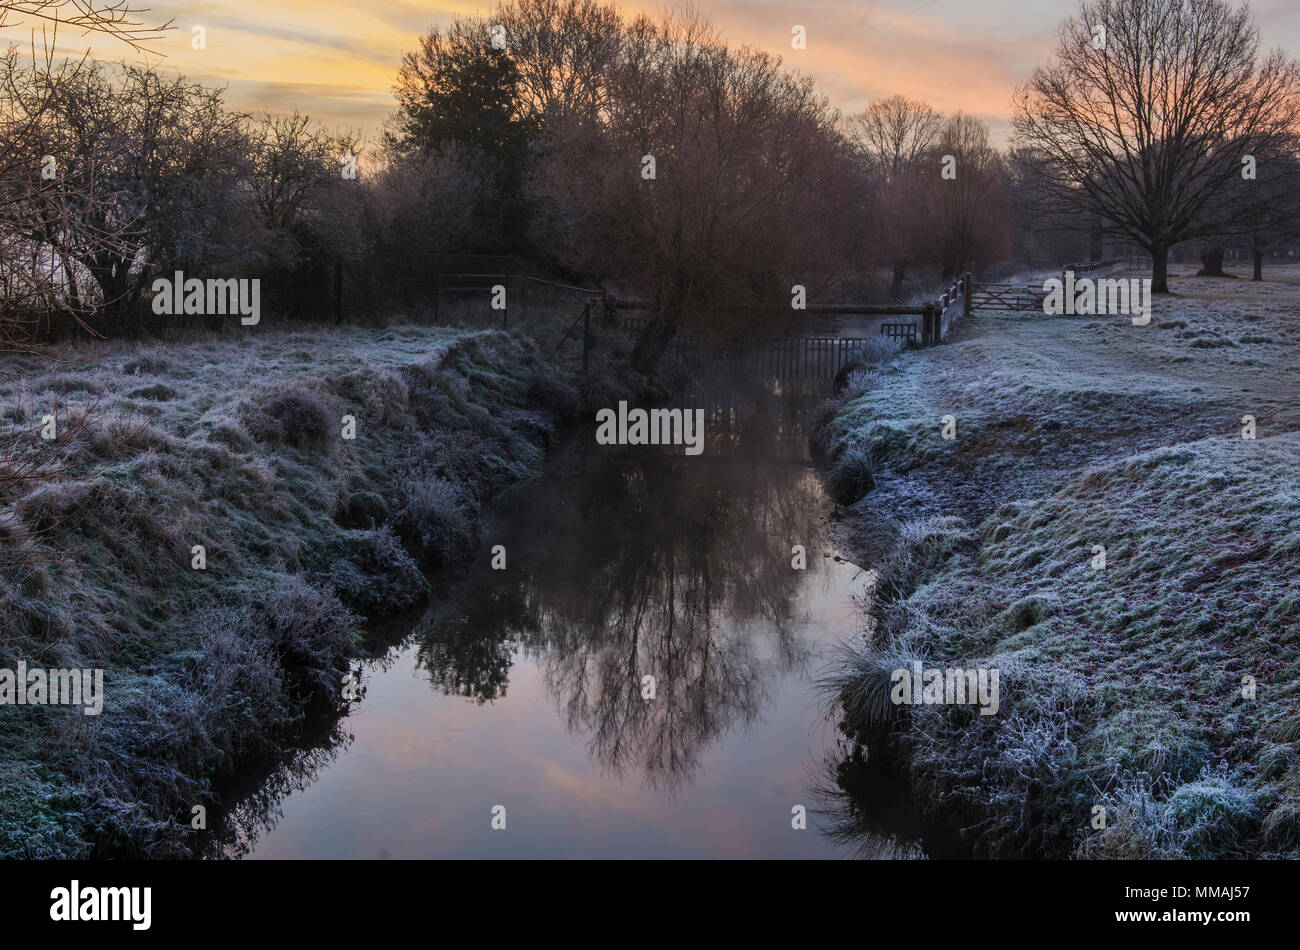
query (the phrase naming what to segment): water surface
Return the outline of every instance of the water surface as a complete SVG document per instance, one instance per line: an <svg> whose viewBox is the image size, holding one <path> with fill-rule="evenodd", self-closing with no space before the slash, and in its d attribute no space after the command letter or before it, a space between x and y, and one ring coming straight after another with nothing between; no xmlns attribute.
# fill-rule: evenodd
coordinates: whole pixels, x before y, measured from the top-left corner
<svg viewBox="0 0 1300 950"><path fill-rule="evenodd" d="M326 740L301 752L233 812L224 852L261 858L740 857L830 857L861 853L916 854L919 848L890 829L864 846L862 807L833 792L848 753L813 681L829 667L831 651L861 626L854 600L865 581L857 567L830 559L825 520L829 507L807 454L806 420L822 393L799 394L751 384L685 392L683 401L706 408L708 441L702 456L686 456L680 448L597 446L594 421L573 433L555 452L543 477L510 490L493 505L473 572L430 607L395 648L365 666L364 697ZM791 828L794 805L808 810L808 828ZM490 568L495 544L506 549L506 570ZM806 547L806 570L791 566L796 543ZM505 830L492 829L493 806L505 806ZM654 678L654 699L644 699L646 675Z"/></svg>

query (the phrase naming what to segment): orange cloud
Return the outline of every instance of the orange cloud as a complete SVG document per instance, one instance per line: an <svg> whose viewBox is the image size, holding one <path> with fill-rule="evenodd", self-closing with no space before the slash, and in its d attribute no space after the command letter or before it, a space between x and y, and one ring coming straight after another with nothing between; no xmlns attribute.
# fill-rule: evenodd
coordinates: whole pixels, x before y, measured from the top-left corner
<svg viewBox="0 0 1300 950"><path fill-rule="evenodd" d="M813 77L835 105L848 112L859 110L872 98L897 93L923 99L942 112L964 111L989 121L999 137L1005 132L1013 89L1054 47L1056 25L1075 12L1074 0L1052 0L1028 7L1023 0L881 0L863 3L854 0L699 0L698 6L733 44L757 47L779 55L788 66ZM250 110L290 111L296 107L323 119L375 132L392 109L391 88L401 56L432 23L444 23L457 15L486 13L494 4L448 0L427 4L396 0L368 9L338 0L231 0L209 3L154 1L153 9L140 17L153 24L172 19L175 29L153 43L167 67L209 84L229 84L231 105ZM1300 24L1292 0L1256 0L1254 8L1267 45L1296 45ZM67 30L59 36L61 51L76 53L90 45L98 55L117 59L136 55L121 44L98 37L91 43ZM807 29L807 50L791 50L791 29L797 24ZM661 11L663 3L620 3L626 13ZM3 30L0 39L28 43L29 26ZM206 28L206 49L192 48L194 26Z"/></svg>

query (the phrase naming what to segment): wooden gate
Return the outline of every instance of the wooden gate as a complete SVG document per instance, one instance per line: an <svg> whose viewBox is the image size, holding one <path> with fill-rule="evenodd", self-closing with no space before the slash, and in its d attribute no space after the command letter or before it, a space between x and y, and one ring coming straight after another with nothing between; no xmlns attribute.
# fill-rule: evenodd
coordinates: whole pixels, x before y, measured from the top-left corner
<svg viewBox="0 0 1300 950"><path fill-rule="evenodd" d="M988 283L982 284L976 283L972 285L971 306L972 310L987 309L1042 312L1046 291L1024 284L999 283L995 284Z"/></svg>

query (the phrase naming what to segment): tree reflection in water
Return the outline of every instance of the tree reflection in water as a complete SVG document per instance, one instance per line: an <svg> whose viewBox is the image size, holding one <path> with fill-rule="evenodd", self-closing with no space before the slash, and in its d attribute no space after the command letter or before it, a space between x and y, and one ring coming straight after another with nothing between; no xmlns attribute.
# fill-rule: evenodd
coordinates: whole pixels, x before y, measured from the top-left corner
<svg viewBox="0 0 1300 950"><path fill-rule="evenodd" d="M583 742L595 767L606 775L635 777L654 792L671 798L699 775L703 754L727 736L759 722L790 675L813 672L819 621L827 621L825 597L835 573L824 566L820 519L827 506L808 457L804 419L825 393L774 395L761 387L693 395L684 405L705 407L708 442L699 457L655 446L604 447L594 444L594 421L555 453L545 477L510 491L495 502L475 567L433 603L402 642L413 646L418 667L438 692L482 705L506 698L515 662L535 667L541 685L568 733ZM270 771L255 794L239 801L208 853L243 854L278 820L283 796L307 785L350 739L336 722L328 736ZM811 804L838 837L865 853L910 854L914 848L871 818L877 804L859 796L852 769L828 761ZM491 570L491 549L500 543L507 549L507 570ZM807 550L807 571L793 570L791 547L799 543ZM655 699L642 698L645 676L654 676ZM392 663L397 649L370 663L372 669Z"/></svg>
<svg viewBox="0 0 1300 950"><path fill-rule="evenodd" d="M571 732L586 736L594 762L613 774L640 769L647 784L671 793L694 776L702 749L733 726L749 724L761 713L771 681L806 664L810 650L796 633L806 618L798 599L803 577L791 567L791 546L803 543L813 561L820 555L818 518L823 506L819 481L807 463L801 412L809 402L753 390L697 396L706 409L708 445L700 457L654 446L613 448L578 443L567 457L552 462L557 474L513 492L484 538L483 565L493 544L507 547L508 571L477 570L456 610L433 616L419 634L419 660L438 689L482 702L505 696L512 657L517 649L539 661L547 690ZM655 699L642 698L645 676L654 676Z"/></svg>
<svg viewBox="0 0 1300 950"><path fill-rule="evenodd" d="M274 761L265 763L258 772L241 776L242 781L226 790L222 798L231 803L225 811L214 809L207 817L209 831L195 836L194 856L208 858L242 858L252 853L260 837L274 828L282 816L282 803L291 793L307 789L354 739L337 720L328 724L322 733L305 740L300 746L288 748Z"/></svg>
<svg viewBox="0 0 1300 950"><path fill-rule="evenodd" d="M907 784L896 772L873 760L867 750L848 742L841 742L821 764L819 779L813 791L819 825L827 836L840 843L854 856L867 859L970 858L970 848L949 830L926 819L915 807Z"/></svg>

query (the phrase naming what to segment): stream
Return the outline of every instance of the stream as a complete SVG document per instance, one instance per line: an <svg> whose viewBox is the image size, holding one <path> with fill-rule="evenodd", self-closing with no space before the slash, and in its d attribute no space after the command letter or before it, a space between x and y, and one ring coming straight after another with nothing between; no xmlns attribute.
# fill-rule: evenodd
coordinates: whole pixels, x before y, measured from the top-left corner
<svg viewBox="0 0 1300 950"><path fill-rule="evenodd" d="M297 749L232 805L208 854L256 858L791 858L925 856L901 793L887 782L846 778L848 748L816 682L833 660L833 649L861 628L857 605L866 578L853 564L832 560L827 520L831 511L808 453L806 425L826 386L795 392L776 383L713 383L688 386L674 405L705 409L706 443L701 455L686 455L681 446L602 446L594 441L594 424L580 426L552 451L544 476L499 495L485 516L482 547L474 569L402 627L393 646L364 665L361 700L323 735ZM792 546L806 547L806 569L792 567ZM491 567L496 545L504 547L505 569ZM806 828L795 828L797 807L807 810Z"/></svg>

